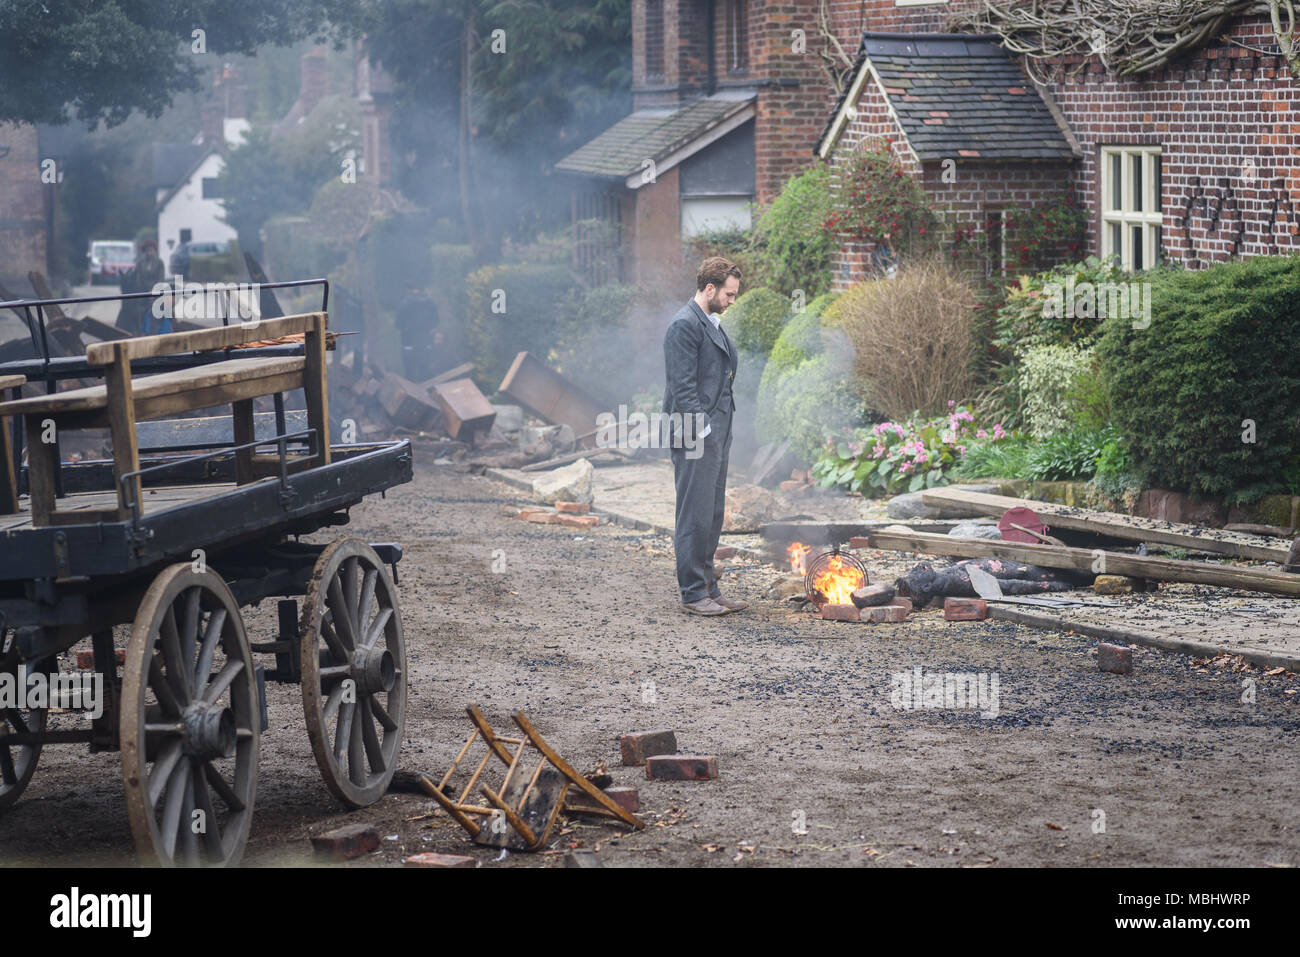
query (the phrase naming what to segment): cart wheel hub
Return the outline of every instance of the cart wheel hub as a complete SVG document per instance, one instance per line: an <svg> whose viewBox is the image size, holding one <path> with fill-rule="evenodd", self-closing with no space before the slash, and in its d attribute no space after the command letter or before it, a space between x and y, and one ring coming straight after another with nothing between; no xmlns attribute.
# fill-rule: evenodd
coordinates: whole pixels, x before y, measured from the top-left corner
<svg viewBox="0 0 1300 957"><path fill-rule="evenodd" d="M183 720L185 730L183 749L189 755L200 760L207 761L227 757L234 753L237 738L235 716L229 707L196 703L185 710Z"/></svg>
<svg viewBox="0 0 1300 957"><path fill-rule="evenodd" d="M392 654L385 648L358 649L353 655L352 674L359 687L366 693L387 693L394 687L396 679L396 669Z"/></svg>

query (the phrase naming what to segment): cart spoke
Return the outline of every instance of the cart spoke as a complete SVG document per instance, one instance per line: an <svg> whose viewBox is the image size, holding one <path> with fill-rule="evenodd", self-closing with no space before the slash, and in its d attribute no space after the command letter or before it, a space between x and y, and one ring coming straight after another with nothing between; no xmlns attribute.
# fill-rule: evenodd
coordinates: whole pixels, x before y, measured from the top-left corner
<svg viewBox="0 0 1300 957"><path fill-rule="evenodd" d="M364 573L357 616L358 630L363 630L370 619L371 609L374 602L378 572L375 568L367 568Z"/></svg>
<svg viewBox="0 0 1300 957"><path fill-rule="evenodd" d="M356 644L348 607L343 594L343 589L339 576L335 576L330 582L328 590L328 605L332 615L332 621L339 639L348 652L355 648Z"/></svg>
<svg viewBox="0 0 1300 957"><path fill-rule="evenodd" d="M376 695L369 696L370 706L372 712L386 732L391 732L397 730L397 724L391 717L380 703Z"/></svg>
<svg viewBox="0 0 1300 957"><path fill-rule="evenodd" d="M223 608L218 608L212 612L208 621L199 653L198 661L195 671L195 686L200 688L209 676L213 662L217 645L220 640L227 618L227 611Z"/></svg>
<svg viewBox="0 0 1300 957"><path fill-rule="evenodd" d="M196 866L200 863L198 834L195 832L193 811L195 806L193 790L194 782L194 774L197 770L197 766L186 762L185 774L181 789L183 797L181 817L179 823L185 866Z"/></svg>
<svg viewBox="0 0 1300 957"><path fill-rule="evenodd" d="M185 665L188 672L192 662L194 661L199 630L202 592L199 587L192 587L185 592L186 600L184 611L183 628L180 634L181 640L182 661ZM190 687L198 687L192 683Z"/></svg>
<svg viewBox="0 0 1300 957"><path fill-rule="evenodd" d="M391 608L384 608L376 618L369 631L366 637L365 646L367 648L373 647L385 628L393 613Z"/></svg>
<svg viewBox="0 0 1300 957"><path fill-rule="evenodd" d="M154 764L154 769L149 775L146 792L146 798L150 807L155 807L169 778L182 756L182 742L174 741L167 744Z"/></svg>
<svg viewBox="0 0 1300 957"><path fill-rule="evenodd" d="M367 776L364 758L364 746L362 738L362 731L366 722L365 717L361 715L361 720L353 720L348 745L348 770L349 780L355 785L364 786ZM360 710L354 706L354 711Z"/></svg>
<svg viewBox="0 0 1300 957"><path fill-rule="evenodd" d="M347 607L349 624L353 626L353 634L357 634L359 621L358 598L358 560L353 557L345 560L342 566L342 588Z"/></svg>
<svg viewBox="0 0 1300 957"><path fill-rule="evenodd" d="M351 736L351 732L356 706L354 702L344 702L340 707L334 747L334 754L337 762L341 763L344 751L348 746Z"/></svg>
<svg viewBox="0 0 1300 957"><path fill-rule="evenodd" d="M326 725L333 719L341 703L344 690L343 684L339 682L329 693L327 699L322 711L323 724Z"/></svg>
<svg viewBox="0 0 1300 957"><path fill-rule="evenodd" d="M221 775L219 770L211 764L205 764L204 773L208 783L222 800L230 811L239 812L245 809L245 802L238 796L230 785Z"/></svg>
<svg viewBox="0 0 1300 957"><path fill-rule="evenodd" d="M0 778L6 787L13 787L17 782L17 776L9 744L4 743L0 743Z"/></svg>
<svg viewBox="0 0 1300 957"><path fill-rule="evenodd" d="M189 704L193 697L193 689L189 680L189 669L181 649L181 643L177 628L173 606L167 609L160 628L160 635L167 677L178 699L184 704Z"/></svg>
<svg viewBox="0 0 1300 957"><path fill-rule="evenodd" d="M372 773L383 774L387 769L378 735L375 728L375 719L369 708L362 708L360 718L361 728L366 756Z"/></svg>
<svg viewBox="0 0 1300 957"><path fill-rule="evenodd" d="M17 733L28 733L28 728L20 712L16 709L6 709L5 712L9 721L14 727Z"/></svg>
<svg viewBox="0 0 1300 957"><path fill-rule="evenodd" d="M350 662L350 654L335 631L331 621L323 619L321 626L321 634L335 662Z"/></svg>
<svg viewBox="0 0 1300 957"><path fill-rule="evenodd" d="M169 715L178 716L182 710L170 684L163 671L163 660L160 655L154 654L150 661L148 685L155 693L159 706Z"/></svg>
<svg viewBox="0 0 1300 957"><path fill-rule="evenodd" d="M219 861L224 857L221 834L217 818L206 781L206 775L209 764L193 767L191 779L197 809L203 812L204 842L207 848L208 855L211 860Z"/></svg>
<svg viewBox="0 0 1300 957"><path fill-rule="evenodd" d="M167 781L166 796L162 821L160 825L165 854L168 859L174 858L180 829L180 819L185 801L186 784L189 770L187 761L181 761L172 770Z"/></svg>
<svg viewBox="0 0 1300 957"><path fill-rule="evenodd" d="M230 659L215 677L202 695L203 702L209 705L215 704L220 697L230 686L244 669L244 662L236 659Z"/></svg>

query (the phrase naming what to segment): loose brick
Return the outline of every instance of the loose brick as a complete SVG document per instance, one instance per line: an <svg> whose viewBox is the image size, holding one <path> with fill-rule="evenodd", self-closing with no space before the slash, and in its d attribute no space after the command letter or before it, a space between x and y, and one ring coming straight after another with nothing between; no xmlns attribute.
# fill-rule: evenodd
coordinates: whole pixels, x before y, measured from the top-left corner
<svg viewBox="0 0 1300 957"><path fill-rule="evenodd" d="M546 512L534 512L530 513L526 516L526 520L531 523L540 524L559 524L562 516L557 513L548 511Z"/></svg>
<svg viewBox="0 0 1300 957"><path fill-rule="evenodd" d="M1102 671L1120 674L1131 674L1133 666L1133 652L1131 647L1120 646L1107 643L1099 643L1097 647L1097 655L1098 667Z"/></svg>
<svg viewBox="0 0 1300 957"><path fill-rule="evenodd" d="M478 865L474 857L459 855L453 855L430 852L423 852L404 858L403 865L407 867L422 868L474 868Z"/></svg>
<svg viewBox="0 0 1300 957"><path fill-rule="evenodd" d="M94 668L94 657L93 650L89 649L77 650L76 657L76 665L78 669L86 670L90 670ZM125 663L125 649L115 649L115 656L116 662L119 666Z"/></svg>
<svg viewBox="0 0 1300 957"><path fill-rule="evenodd" d="M625 734L618 739L622 760L624 766L642 766L651 756L676 754L677 750L675 732L671 729L646 732Z"/></svg>
<svg viewBox="0 0 1300 957"><path fill-rule="evenodd" d="M733 557L735 554L735 547L728 545L726 546L719 546L715 551L714 560L724 560Z"/></svg>
<svg viewBox="0 0 1300 957"><path fill-rule="evenodd" d="M639 792L636 788L624 787L612 787L605 789L604 793L630 813L635 813L640 809Z"/></svg>
<svg viewBox="0 0 1300 957"><path fill-rule="evenodd" d="M1134 580L1125 576L1113 575L1097 575L1094 581L1094 592L1099 595L1117 595L1131 593L1134 589Z"/></svg>
<svg viewBox="0 0 1300 957"><path fill-rule="evenodd" d="M584 503L561 501L556 501L555 506L556 510L561 513L576 515L587 515L590 511L590 505Z"/></svg>
<svg viewBox="0 0 1300 957"><path fill-rule="evenodd" d="M558 524L572 527L583 528L590 528L599 524L599 517L594 515L584 515L560 514Z"/></svg>
<svg viewBox="0 0 1300 957"><path fill-rule="evenodd" d="M895 598L896 592L893 586L882 583L866 585L854 591L851 596L853 604L861 608L887 604Z"/></svg>
<svg viewBox="0 0 1300 957"><path fill-rule="evenodd" d="M828 603L820 607L820 617L825 620L853 622L857 622L861 620L859 608L853 604L836 604Z"/></svg>
<svg viewBox="0 0 1300 957"><path fill-rule="evenodd" d="M890 604L865 608L860 611L862 621L872 623L896 623L905 620L908 612L903 606Z"/></svg>
<svg viewBox="0 0 1300 957"><path fill-rule="evenodd" d="M361 824L355 824L329 831L319 835L312 836L311 840L316 856L336 861L354 858L377 850L380 845L380 835L374 827Z"/></svg>
<svg viewBox="0 0 1300 957"><path fill-rule="evenodd" d="M599 855L596 851L588 849L576 849L565 854L564 867L569 868L603 868Z"/></svg>
<svg viewBox="0 0 1300 957"><path fill-rule="evenodd" d="M803 488L806 483L793 480L785 480L779 483L779 487L781 491L788 492L794 491Z"/></svg>
<svg viewBox="0 0 1300 957"><path fill-rule="evenodd" d="M955 597L949 597L944 599L944 616L947 621L985 620L988 615L988 607L986 602L982 599Z"/></svg>
<svg viewBox="0 0 1300 957"><path fill-rule="evenodd" d="M552 509L541 507L529 506L527 507L519 508L515 514L516 517L522 520L528 520L529 516L535 514L549 514Z"/></svg>
<svg viewBox="0 0 1300 957"><path fill-rule="evenodd" d="M886 604L889 606L902 608L905 616L913 611L914 607L910 599L903 597L895 597Z"/></svg>
<svg viewBox="0 0 1300 957"><path fill-rule="evenodd" d="M716 756L687 755L651 756L646 762L646 775L648 779L665 780L706 780L718 778L717 760Z"/></svg>

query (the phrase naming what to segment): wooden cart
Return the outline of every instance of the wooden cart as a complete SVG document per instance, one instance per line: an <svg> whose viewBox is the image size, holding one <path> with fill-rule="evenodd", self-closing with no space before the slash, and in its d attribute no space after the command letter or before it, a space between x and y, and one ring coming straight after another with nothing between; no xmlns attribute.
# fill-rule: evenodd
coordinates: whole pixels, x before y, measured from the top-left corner
<svg viewBox="0 0 1300 957"><path fill-rule="evenodd" d="M42 707L31 694L0 709L0 814L12 806L32 778L43 745L83 742L95 750L118 749L132 833L141 859L167 865L230 865L241 859L254 807L260 735L266 728L265 680L300 683L308 739L326 785L347 806L364 807L383 796L396 768L405 715L406 659L395 580L401 548L342 536L325 545L300 543L296 537L347 522L351 505L412 478L408 442L331 445L326 377L326 315L324 311L152 337L130 338L91 345L76 373L83 381L101 371L103 384L17 399L18 377L0 366L0 386L16 397L0 403L0 434L11 454L0 457L0 682L31 691L43 682L49 693ZM138 433L142 423L228 405L233 441L141 450ZM59 655L89 636L102 716L69 730L51 729L51 707L88 704ZM58 442L71 431L106 427L111 434L112 461L62 462ZM266 641L250 641L240 609L278 596L278 633ZM301 389L306 401L306 429L289 430L282 397ZM275 396L276 427L258 436L253 403L261 396ZM299 345L264 350L238 348L251 341L300 336ZM120 667L113 628L130 626Z"/></svg>

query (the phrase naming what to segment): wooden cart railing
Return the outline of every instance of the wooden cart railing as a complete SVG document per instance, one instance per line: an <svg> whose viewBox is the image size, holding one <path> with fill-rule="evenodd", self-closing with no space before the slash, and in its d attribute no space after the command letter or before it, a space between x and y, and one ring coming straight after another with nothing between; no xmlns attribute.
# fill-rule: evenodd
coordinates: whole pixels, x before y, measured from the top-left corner
<svg viewBox="0 0 1300 957"><path fill-rule="evenodd" d="M255 482L253 399L302 388L306 399L308 427L315 435L315 452L300 467L329 464L330 456L325 362L327 314L320 312L193 331L96 343L86 348L87 362L105 369L105 384L0 403L0 421L9 416L23 415L28 455L28 479L33 525L40 526L101 521L121 521L130 518L142 501L136 422L227 404L232 407L235 446L247 446L235 454L237 484ZM110 430L118 502L112 509L59 511L56 507L57 444L42 440L63 431L106 427ZM248 342L304 334L305 356L238 358L133 379L130 360L233 348Z"/></svg>

